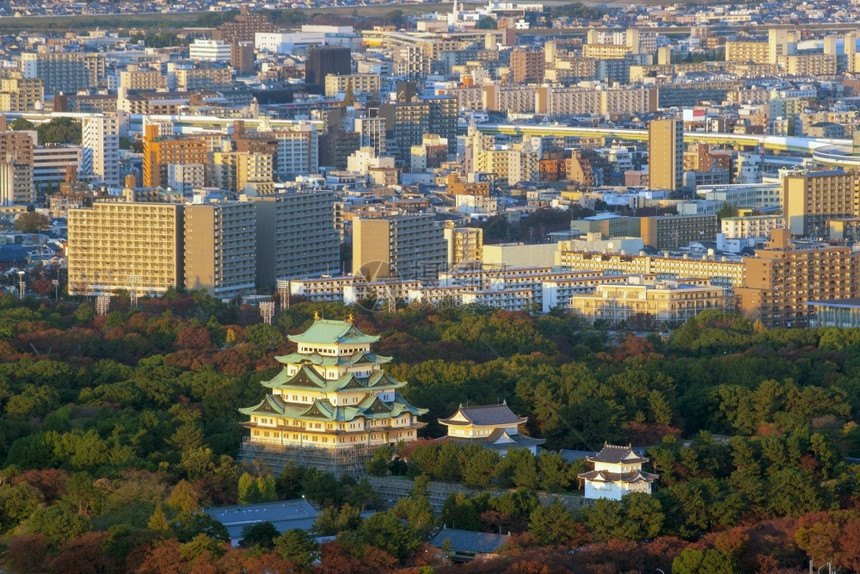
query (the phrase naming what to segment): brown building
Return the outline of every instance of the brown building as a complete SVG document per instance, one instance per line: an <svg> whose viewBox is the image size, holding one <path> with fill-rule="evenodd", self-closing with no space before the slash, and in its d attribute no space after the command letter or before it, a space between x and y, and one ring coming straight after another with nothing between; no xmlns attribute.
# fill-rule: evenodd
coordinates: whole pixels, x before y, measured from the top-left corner
<svg viewBox="0 0 860 574"><path fill-rule="evenodd" d="M650 121L648 129L649 133L649 184L652 189L667 189L673 191L680 190L683 186L683 161L684 157L683 138L683 122L671 119Z"/></svg>
<svg viewBox="0 0 860 574"><path fill-rule="evenodd" d="M511 73L514 84L531 83L537 83L542 82L544 77L545 61L544 53L543 49L517 48L511 51L510 62Z"/></svg>
<svg viewBox="0 0 860 574"><path fill-rule="evenodd" d="M263 13L257 13L251 14L246 6L241 6L239 15L232 21L223 23L213 34L213 39L232 43L233 41L246 42L254 42L256 33L264 33L275 32L276 28L267 15Z"/></svg>
<svg viewBox="0 0 860 574"><path fill-rule="evenodd" d="M231 44L231 66L236 72L239 75L253 74L255 67L255 50L253 41L244 42L235 40Z"/></svg>
<svg viewBox="0 0 860 574"><path fill-rule="evenodd" d="M158 187L167 185L167 170L169 164L207 164L207 146L204 139L192 138L161 138L158 133L159 128L154 123L146 126L145 131L143 155L143 187Z"/></svg>
<svg viewBox="0 0 860 574"><path fill-rule="evenodd" d="M767 327L781 327L804 326L808 324L808 301L836 300L847 299L860 295L860 252L852 252L851 247L832 247L821 243L803 244L792 242L790 229L778 229L773 231L767 248L756 251L755 257L744 258L745 281L743 287L736 289L739 310L750 319L760 321Z"/></svg>

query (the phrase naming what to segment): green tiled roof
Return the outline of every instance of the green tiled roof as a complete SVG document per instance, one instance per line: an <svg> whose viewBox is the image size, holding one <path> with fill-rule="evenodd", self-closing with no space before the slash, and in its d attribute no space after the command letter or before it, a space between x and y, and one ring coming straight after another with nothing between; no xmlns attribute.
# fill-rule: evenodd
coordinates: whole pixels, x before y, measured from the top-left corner
<svg viewBox="0 0 860 574"><path fill-rule="evenodd" d="M334 344L338 343L349 344L355 344L374 343L378 341L379 337L364 334L350 322L336 320L316 319L309 329L299 335L289 335L288 339L293 342L308 344Z"/></svg>
<svg viewBox="0 0 860 574"><path fill-rule="evenodd" d="M281 356L276 356L275 359L282 364L298 364L307 361L316 366L347 366L361 364L384 364L389 363L392 359L391 357L383 356L367 352L359 351L350 355L334 356L321 355L317 353L306 354L300 353L293 353Z"/></svg>
<svg viewBox="0 0 860 574"><path fill-rule="evenodd" d="M403 387L406 383L395 379L381 371L376 371L366 378L355 377L352 373L348 373L335 380L325 379L309 365L304 365L294 376L288 377L286 367L272 379L261 383L263 387L291 390L330 392L341 390L365 388L382 389L392 388L396 389Z"/></svg>
<svg viewBox="0 0 860 574"><path fill-rule="evenodd" d="M284 403L279 396L268 395L257 405L239 410L242 414L249 415L277 416L301 420L336 422L349 422L358 417L363 417L369 419L378 419L395 418L406 412L419 416L426 413L428 409L421 409L414 407L407 402L399 392L395 392L394 400L389 403L382 401L376 393L367 397L359 405L334 407L327 399L317 399L312 405L293 403Z"/></svg>

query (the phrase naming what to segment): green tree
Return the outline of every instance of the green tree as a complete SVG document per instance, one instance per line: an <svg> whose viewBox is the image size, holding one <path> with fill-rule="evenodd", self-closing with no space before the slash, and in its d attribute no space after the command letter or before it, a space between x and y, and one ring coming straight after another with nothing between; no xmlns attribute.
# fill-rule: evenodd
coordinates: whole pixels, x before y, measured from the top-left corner
<svg viewBox="0 0 860 574"><path fill-rule="evenodd" d="M280 534L275 526L271 522L266 521L248 525L243 528L241 534L241 546L246 547L258 546L268 549L274 548L274 541Z"/></svg>
<svg viewBox="0 0 860 574"><path fill-rule="evenodd" d="M550 506L538 506L531 514L529 524L529 532L536 537L540 545L556 547L567 544L575 527L575 523L571 515L560 502L556 501Z"/></svg>
<svg viewBox="0 0 860 574"><path fill-rule="evenodd" d="M55 545L60 545L71 539L82 535L90 530L91 526L90 520L86 516L65 512L57 505L45 508L39 508L34 512L26 523L25 530L31 534L41 534L50 542Z"/></svg>
<svg viewBox="0 0 860 574"><path fill-rule="evenodd" d="M394 515L388 512L379 512L364 520L358 530L359 538L367 544L384 550L399 560L403 561L413 553L421 543L421 539L411 528L405 525Z"/></svg>
<svg viewBox="0 0 860 574"><path fill-rule="evenodd" d="M626 538L624 531L625 523L622 504L620 501L608 499L597 499L591 507L584 510L585 524L596 540L605 541L617 538Z"/></svg>
<svg viewBox="0 0 860 574"><path fill-rule="evenodd" d="M562 492L567 490L574 476L570 469L570 465L559 452L543 451L538 458L538 463L540 478L540 487L551 492Z"/></svg>
<svg viewBox="0 0 860 574"><path fill-rule="evenodd" d="M323 508L320 512L314 524L313 529L314 534L318 536L330 536L338 534L339 532L356 529L361 524L361 513L360 509L345 503L340 509L334 505Z"/></svg>
<svg viewBox="0 0 860 574"><path fill-rule="evenodd" d="M282 558L293 562L301 569L308 569L313 564L317 557L318 553L318 545L309 533L302 530L289 530L274 539L274 548L276 553Z"/></svg>
<svg viewBox="0 0 860 574"><path fill-rule="evenodd" d="M734 574L738 571L731 558L719 551L714 549L707 549L703 551L691 548L687 548L677 557L672 561L672 574Z"/></svg>

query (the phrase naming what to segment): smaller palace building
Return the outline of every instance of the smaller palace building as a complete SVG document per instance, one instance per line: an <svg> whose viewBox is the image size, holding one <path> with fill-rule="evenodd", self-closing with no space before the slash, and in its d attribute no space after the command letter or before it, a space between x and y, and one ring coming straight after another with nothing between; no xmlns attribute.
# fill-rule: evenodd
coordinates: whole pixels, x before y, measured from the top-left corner
<svg viewBox="0 0 860 574"><path fill-rule="evenodd" d="M519 417L503 402L502 404L481 406L465 407L461 404L456 413L446 419L438 419L440 424L447 426L448 435L438 440L448 442L454 442L462 444L480 444L486 448L497 450L503 455L511 448L527 448L535 455L539 445L543 444L546 440L533 438L519 434L518 428L527 422L527 417Z"/></svg>
<svg viewBox="0 0 860 574"><path fill-rule="evenodd" d="M631 492L638 492L651 493L651 483L659 477L657 475L642 471L641 466L650 459L639 457L630 446L619 446L606 444L601 451L586 459L594 465L594 470L577 475L580 479L584 480L584 497L592 499L603 498L619 500L625 495Z"/></svg>
<svg viewBox="0 0 860 574"><path fill-rule="evenodd" d="M284 366L272 380L260 382L269 392L258 404L238 410L250 419L243 425L251 430L240 451L240 461L263 461L279 473L287 463L311 466L339 474L350 473L362 468L374 449L381 446L417 440L417 431L427 425L417 418L428 411L411 406L399 392L406 384L387 375L381 367L392 359L371 352L371 347L380 337L364 334L349 321L316 319L305 333L288 336L289 340L297 344L296 352L274 358Z"/></svg>

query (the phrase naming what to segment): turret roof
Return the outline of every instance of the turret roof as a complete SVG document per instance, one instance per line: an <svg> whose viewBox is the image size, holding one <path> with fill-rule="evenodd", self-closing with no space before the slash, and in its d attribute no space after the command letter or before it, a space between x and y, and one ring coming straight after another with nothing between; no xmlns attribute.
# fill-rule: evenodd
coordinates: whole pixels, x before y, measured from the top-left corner
<svg viewBox="0 0 860 574"><path fill-rule="evenodd" d="M260 382L263 387L296 390L309 390L323 392L332 392L341 390L362 389L395 389L403 387L406 383L395 379L380 370L374 371L367 377L356 377L354 373L346 373L337 379L325 379L311 365L305 364L294 375L289 376L285 367L272 380Z"/></svg>
<svg viewBox="0 0 860 574"><path fill-rule="evenodd" d="M389 363L392 359L391 357L378 355L374 353L365 351L357 351L349 355L344 355L332 356L315 353L306 354L297 352L275 357L277 361L283 364L295 364L307 361L316 366L322 366L326 367L337 366L343 367L361 364L382 364Z"/></svg>
<svg viewBox="0 0 860 574"><path fill-rule="evenodd" d="M350 322L337 320L315 319L314 323L305 332L295 335L288 335L288 339L293 342L308 344L359 344L374 343L379 340L379 336L373 336L364 334Z"/></svg>

